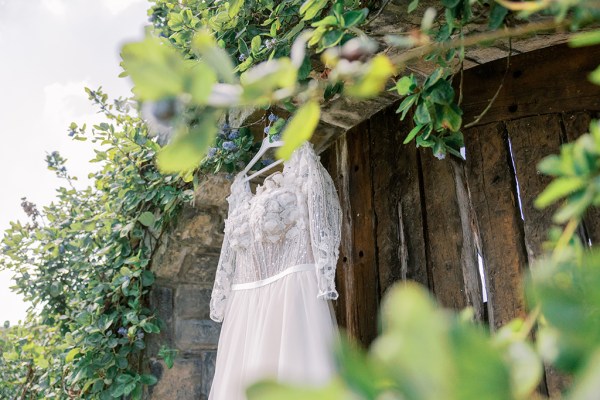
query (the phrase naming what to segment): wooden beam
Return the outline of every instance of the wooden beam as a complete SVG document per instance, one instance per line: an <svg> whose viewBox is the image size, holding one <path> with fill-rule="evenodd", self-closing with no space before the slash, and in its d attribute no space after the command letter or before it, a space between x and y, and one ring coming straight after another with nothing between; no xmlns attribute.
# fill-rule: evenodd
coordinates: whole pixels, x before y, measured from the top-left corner
<svg viewBox="0 0 600 400"><path fill-rule="evenodd" d="M600 87L588 82L588 74L597 67L600 59L600 46L577 48L571 48L563 44L511 57L508 72L506 59L498 60L464 71L463 92L464 100L461 106L464 112L463 120L465 124L472 122L488 105L504 79L502 87L497 97L478 124L484 124L543 114L585 110L600 110ZM458 86L457 78L454 87Z"/></svg>

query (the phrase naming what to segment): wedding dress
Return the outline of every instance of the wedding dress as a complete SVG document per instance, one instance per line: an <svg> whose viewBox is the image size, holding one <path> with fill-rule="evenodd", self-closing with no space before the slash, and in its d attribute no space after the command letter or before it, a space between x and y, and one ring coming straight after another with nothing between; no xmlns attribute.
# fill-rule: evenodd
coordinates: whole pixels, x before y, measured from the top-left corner
<svg viewBox="0 0 600 400"><path fill-rule="evenodd" d="M246 387L261 379L274 379L280 382L310 386L325 385L333 375L332 345L337 336L337 327L330 300L338 298L334 280L340 241L342 215L338 197L331 178L320 162L310 142L304 142L284 164L283 171L269 175L253 194L248 181L244 182L242 172L234 178L228 199L229 211L225 224L224 240L218 265L210 305L210 318L218 322L223 322L218 346L214 377L209 400L244 400Z"/></svg>

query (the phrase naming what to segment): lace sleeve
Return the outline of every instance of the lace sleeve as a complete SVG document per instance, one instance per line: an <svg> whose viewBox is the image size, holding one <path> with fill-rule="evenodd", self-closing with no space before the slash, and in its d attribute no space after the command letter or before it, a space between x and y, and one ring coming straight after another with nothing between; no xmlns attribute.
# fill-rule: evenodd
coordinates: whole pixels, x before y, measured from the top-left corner
<svg viewBox="0 0 600 400"><path fill-rule="evenodd" d="M339 254L339 248L341 237L341 230L342 212L338 196L331 177L320 162L319 157L315 154L311 143L306 143L304 158L307 178L305 182L307 191L311 242L316 265L316 271L319 291L318 298L335 300L338 296L335 286L335 271Z"/></svg>
<svg viewBox="0 0 600 400"><path fill-rule="evenodd" d="M235 205L235 197L232 193L227 199L229 203L228 217L225 222L224 238L217 267L214 284L211 296L210 305L210 318L217 322L222 322L226 305L231 289L231 285L235 270L235 253L230 244L230 234L231 228L230 223L231 219L231 215Z"/></svg>

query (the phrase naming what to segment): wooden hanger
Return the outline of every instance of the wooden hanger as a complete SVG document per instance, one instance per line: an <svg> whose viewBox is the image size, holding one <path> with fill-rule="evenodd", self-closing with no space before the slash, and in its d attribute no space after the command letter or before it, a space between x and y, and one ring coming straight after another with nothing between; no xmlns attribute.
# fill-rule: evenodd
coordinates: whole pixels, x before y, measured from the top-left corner
<svg viewBox="0 0 600 400"><path fill-rule="evenodd" d="M244 176L260 158L265 152L271 148L277 147L281 147L284 143L283 141L278 141L270 142L268 136L263 139L263 140L260 148L257 153L248 164L243 171ZM279 159L256 172L249 176L244 178L242 182L246 182L261 174L266 171L283 162L283 159Z"/></svg>

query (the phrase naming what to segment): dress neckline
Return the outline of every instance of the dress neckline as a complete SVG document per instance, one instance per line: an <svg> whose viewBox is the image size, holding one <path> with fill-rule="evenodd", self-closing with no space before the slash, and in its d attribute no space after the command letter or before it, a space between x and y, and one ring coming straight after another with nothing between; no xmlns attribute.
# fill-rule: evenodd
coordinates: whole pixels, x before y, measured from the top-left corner
<svg viewBox="0 0 600 400"><path fill-rule="evenodd" d="M253 193L251 189L249 180L244 182L243 180L246 176L245 174L239 173L236 177L234 181L237 180L239 185L243 185L242 191L252 199L253 199L258 195L264 193L267 189L264 185L265 182L270 179L277 175L281 175L283 181L285 179L288 172L293 171L292 166L297 162L293 161L298 159L300 153L300 149L308 148L308 147L312 148L312 144L310 142L306 141L297 148L293 152L291 157L283 162L283 170L274 172L270 174L264 178L263 183L257 185L256 190L259 191L260 189L260 193ZM279 188L283 185L277 183L277 188Z"/></svg>
<svg viewBox="0 0 600 400"><path fill-rule="evenodd" d="M281 175L283 180L284 176L285 166L283 171L276 171L270 174L266 177L264 178L262 183L257 185L256 187L256 191L257 192L253 193L250 186L250 182L249 180L244 182L244 186L249 195L253 198L260 194L264 193L268 188L265 187L265 182L268 180L273 180L272 178L277 175ZM277 187L281 187L281 184L277 184L276 181Z"/></svg>

